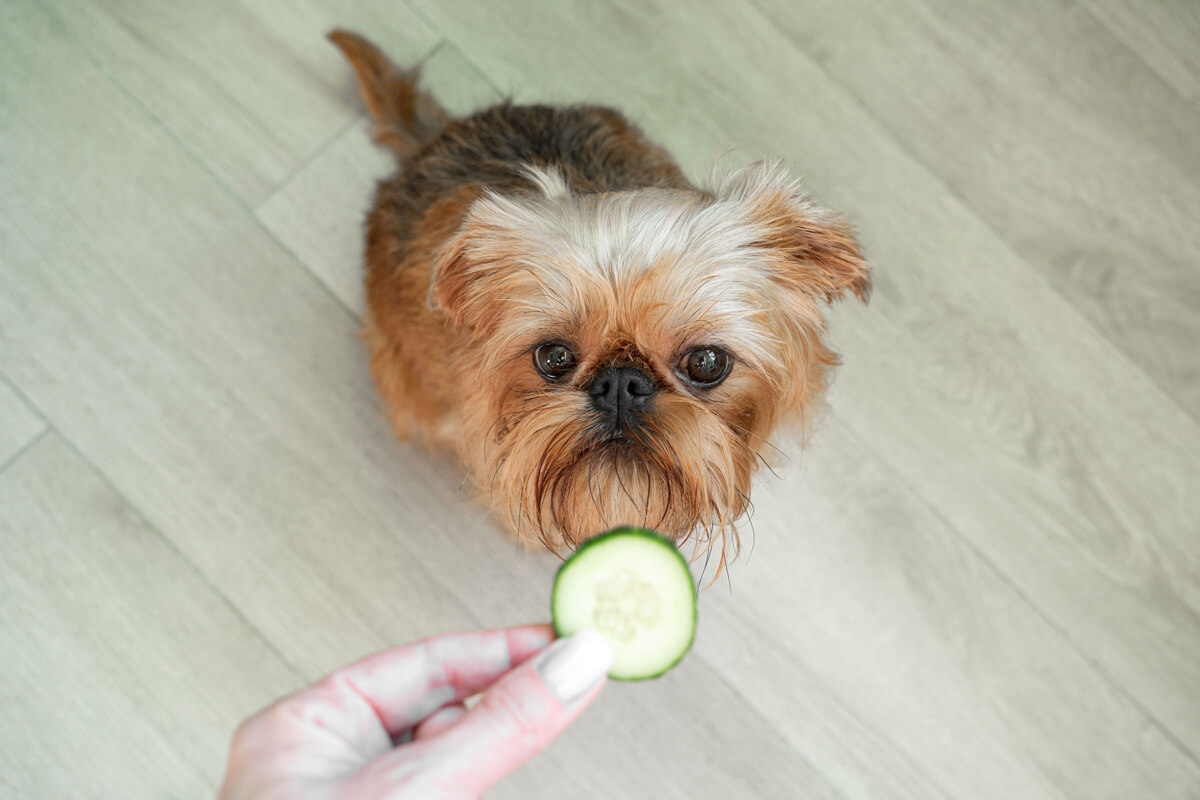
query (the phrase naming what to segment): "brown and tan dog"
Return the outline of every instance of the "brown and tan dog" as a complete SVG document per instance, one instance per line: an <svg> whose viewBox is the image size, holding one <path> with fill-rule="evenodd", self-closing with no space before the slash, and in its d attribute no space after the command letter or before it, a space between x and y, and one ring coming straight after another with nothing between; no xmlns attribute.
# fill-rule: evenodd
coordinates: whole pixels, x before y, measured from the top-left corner
<svg viewBox="0 0 1200 800"><path fill-rule="evenodd" d="M367 334L373 374L397 433L458 455L494 513L524 541L540 541L556 551L618 524L645 524L683 541L694 535L704 547L721 541L720 564L748 502L750 482L770 433L783 421L810 422L837 357L825 345L822 306L850 292L867 301L870 275L850 227L840 215L815 207L777 165L755 164L693 187L667 153L609 108L498 105L455 120L418 87L415 72L400 73L369 41L338 30L329 36L352 64L379 143L396 151L398 174L380 183L367 225Z"/></svg>

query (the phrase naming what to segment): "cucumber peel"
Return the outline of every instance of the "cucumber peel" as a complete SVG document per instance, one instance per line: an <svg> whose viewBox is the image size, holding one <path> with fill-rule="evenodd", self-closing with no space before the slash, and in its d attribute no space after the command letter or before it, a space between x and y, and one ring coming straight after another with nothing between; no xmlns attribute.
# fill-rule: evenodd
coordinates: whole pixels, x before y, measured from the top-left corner
<svg viewBox="0 0 1200 800"><path fill-rule="evenodd" d="M556 575L551 602L553 623L558 636L566 637L590 627L604 635L616 656L609 677L632 682L658 677L677 665L693 644L697 619L696 590L688 564L670 540L650 529L622 526L588 540L560 567Z"/></svg>

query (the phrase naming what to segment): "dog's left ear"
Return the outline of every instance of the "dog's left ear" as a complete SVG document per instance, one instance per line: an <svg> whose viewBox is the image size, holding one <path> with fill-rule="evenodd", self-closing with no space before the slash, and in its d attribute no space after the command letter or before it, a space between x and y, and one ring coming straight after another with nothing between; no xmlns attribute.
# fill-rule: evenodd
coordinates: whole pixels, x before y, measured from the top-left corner
<svg viewBox="0 0 1200 800"><path fill-rule="evenodd" d="M850 291L865 304L869 301L871 290L870 268L864 258L851 226L841 214L818 207L798 187L777 164L758 163L730 174L715 190L718 201L731 202L741 207L748 223L758 238L753 244L772 256L773 277L785 287L831 303Z"/></svg>

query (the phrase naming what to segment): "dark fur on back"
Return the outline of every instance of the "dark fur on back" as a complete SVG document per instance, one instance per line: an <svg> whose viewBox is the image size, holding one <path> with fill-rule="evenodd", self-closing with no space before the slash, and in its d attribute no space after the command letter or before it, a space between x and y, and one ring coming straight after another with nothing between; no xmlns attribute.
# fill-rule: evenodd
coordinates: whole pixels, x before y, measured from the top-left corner
<svg viewBox="0 0 1200 800"><path fill-rule="evenodd" d="M684 188L690 185L666 151L648 142L640 131L613 109L593 106L552 107L543 105L514 105L508 101L452 122L407 159L402 159L400 173L380 186L381 194L411 213L421 214L432 199L469 185L504 193L527 190L532 185L522 170L529 165L558 168L575 193L608 192L652 187Z"/></svg>
<svg viewBox="0 0 1200 800"><path fill-rule="evenodd" d="M573 191L581 193L604 192L654 187L687 188L688 181L666 151L648 141L643 133L612 108L592 106L515 105L507 101L456 121L416 85L418 70L400 71L370 42L351 32L335 31L329 35L353 66L367 108L375 121L375 140L397 152L401 168L395 176L380 183L376 208L391 217L392 234L403 239L437 200L467 187L504 193L529 190L533 186L522 170L529 165L558 168Z"/></svg>

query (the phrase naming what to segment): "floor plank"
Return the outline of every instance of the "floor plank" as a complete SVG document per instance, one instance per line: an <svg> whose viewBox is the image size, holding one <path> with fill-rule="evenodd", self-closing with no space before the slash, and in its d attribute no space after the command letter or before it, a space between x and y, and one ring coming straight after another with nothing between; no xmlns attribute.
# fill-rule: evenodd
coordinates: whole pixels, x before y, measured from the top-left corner
<svg viewBox="0 0 1200 800"><path fill-rule="evenodd" d="M925 167L940 178L1100 331L1193 416L1200 421L1200 355L1190 343L1200 339L1200 236L1194 223L1200 204L1200 107L1183 100L1081 6L1065 3L920 2L816 4L812 13L796 13L794 3L760 0L770 17L832 79L849 90ZM1194 37L1190 48L1200 52L1200 36Z"/></svg>
<svg viewBox="0 0 1200 800"><path fill-rule="evenodd" d="M260 206L256 213L263 226L321 281L348 308L359 314L364 309L363 260L364 221L372 201L375 182L395 169L394 157L371 142L370 122L360 117L340 136L310 161Z"/></svg>
<svg viewBox="0 0 1200 800"><path fill-rule="evenodd" d="M698 649L730 676L756 707L778 720L783 734L838 786L844 797L975 798L1190 798L1200 783L1200 765L1084 655L943 518L920 499L835 414L807 452L781 469L782 480L763 480L754 494L754 552L735 568L729 597L712 598L705 606L705 637ZM1137 736L1112 736L1117 731L1139 731Z"/></svg>
<svg viewBox="0 0 1200 800"><path fill-rule="evenodd" d="M17 191L0 209L0 231L5 247L1 362L26 396L48 400L47 414L130 499L286 651L308 654L296 665L312 677L384 643L358 612L335 600L345 582L369 609L404 620L409 631L459 612L404 550L379 563L365 550L363 581L327 553L360 524L340 516L343 499L335 487L370 472L371 451L346 454L345 431L376 438L375 457L387 441L368 386L352 317L147 116L73 50L70 42L32 10L19 37L10 37L6 55L29 65L24 82L4 85L5 99L21 113L5 134L10 152L21 156L4 164L4 183ZM397 609L363 582L370 574L385 575L430 603ZM61 121L64 95L73 114L95 113L97 121L86 133ZM331 478L322 454L331 445L353 459ZM362 544L386 551L389 542L376 538ZM60 166L48 175L38 167L54 158ZM70 269L43 271L45 263L70 264Z"/></svg>
<svg viewBox="0 0 1200 800"><path fill-rule="evenodd" d="M346 4L316 0L222 0L204 3L162 3L145 0L41 0L82 50L156 118L196 157L248 205L255 206L354 118L344 99L352 89L343 79L344 61L324 36L333 27L368 29L386 37L400 57L414 61L431 51L437 41L417 16L386 0Z"/></svg>
<svg viewBox="0 0 1200 800"><path fill-rule="evenodd" d="M1120 40L1134 52L1185 99L1194 103L1200 100L1200 7L1189 0L1159 0L1149 3L1132 0L1084 0L1084 5Z"/></svg>
<svg viewBox="0 0 1200 800"><path fill-rule="evenodd" d="M849 427L995 565L1081 648L1195 753L1200 752L1200 697L1194 689L1194 663L1200 663L1200 567L1193 534L1199 499L1185 487L1200 451L1200 428L1134 365L1124 358L988 226L911 156L850 96L833 84L768 21L711 2L679 15L675 6L648 4L584 18L546 7L462 18L424 1L417 6L499 85L525 75L528 94L561 92L565 63L576 64L577 95L625 92L639 107L662 90L643 79L650 74L753 153L782 155L804 172L817 198L852 213L879 269L876 298L868 311L848 307L839 315L836 337L848 357L832 401ZM724 31L719 46L696 46L710 28ZM514 43L531 37L540 45L518 50Z"/></svg>
<svg viewBox="0 0 1200 800"><path fill-rule="evenodd" d="M363 222L372 200L374 183L396 171L393 155L371 142L369 121L361 116L357 123L309 162L256 211L261 222L349 308L361 314L364 305L362 256ZM498 101L501 95L451 47L441 47L423 64L422 81L451 113L462 114ZM392 44L382 40L377 43L390 52ZM344 78L352 80L347 67Z"/></svg>
<svg viewBox="0 0 1200 800"><path fill-rule="evenodd" d="M5 543L0 568L0 626L4 631L6 657L0 660L4 725L0 731L0 780L13 797L154 796L213 795L223 772L229 736L242 717L273 700L279 685L298 684L297 675L193 568L152 530L59 436L45 436L0 477L0 540Z"/></svg>
<svg viewBox="0 0 1200 800"><path fill-rule="evenodd" d="M21 397L9 383L0 376L0 475L6 467L23 449L39 437L46 429L45 421Z"/></svg>

